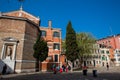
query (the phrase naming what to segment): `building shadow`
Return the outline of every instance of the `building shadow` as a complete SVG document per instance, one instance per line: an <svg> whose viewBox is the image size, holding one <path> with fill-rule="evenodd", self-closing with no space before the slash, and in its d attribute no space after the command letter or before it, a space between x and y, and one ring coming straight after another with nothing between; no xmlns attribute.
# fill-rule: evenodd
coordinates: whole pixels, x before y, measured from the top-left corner
<svg viewBox="0 0 120 80"><path fill-rule="evenodd" d="M5 74L15 73L13 72L15 71L11 69L10 65L9 65L2 60L0 58L0 71L1 75L4 68L5 64L6 66L6 73Z"/></svg>
<svg viewBox="0 0 120 80"><path fill-rule="evenodd" d="M66 73L61 74L57 74L55 75L50 73L46 73L45 75L45 73L35 74L21 75L9 77L4 78L3 80L31 80L29 79L36 80L120 80L120 75L119 77L120 73L99 73L97 77L93 77L92 73L88 73L87 77L86 75L85 77L81 72L77 72L75 73L68 73L64 74Z"/></svg>

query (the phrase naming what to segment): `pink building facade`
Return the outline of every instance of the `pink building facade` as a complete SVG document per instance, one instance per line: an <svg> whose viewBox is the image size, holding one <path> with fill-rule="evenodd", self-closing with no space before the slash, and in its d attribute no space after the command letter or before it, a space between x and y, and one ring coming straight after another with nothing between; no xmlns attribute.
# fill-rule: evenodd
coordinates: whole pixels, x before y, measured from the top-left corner
<svg viewBox="0 0 120 80"><path fill-rule="evenodd" d="M104 38L101 39L97 41L97 43L102 45L106 47L107 48L109 48L110 56L109 55L110 60L117 64L119 63L120 65L120 56L119 58L120 50L120 34L116 34L118 35L111 36Z"/></svg>

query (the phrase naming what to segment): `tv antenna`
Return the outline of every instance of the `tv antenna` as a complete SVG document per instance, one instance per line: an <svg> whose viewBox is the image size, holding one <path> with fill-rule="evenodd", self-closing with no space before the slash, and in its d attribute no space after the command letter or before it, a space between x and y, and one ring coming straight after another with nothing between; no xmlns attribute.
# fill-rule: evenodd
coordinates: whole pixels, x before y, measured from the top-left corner
<svg viewBox="0 0 120 80"><path fill-rule="evenodd" d="M113 32L111 26L109 27L111 35L112 36L113 36Z"/></svg>
<svg viewBox="0 0 120 80"><path fill-rule="evenodd" d="M19 0L17 1L21 3L21 6L25 0Z"/></svg>

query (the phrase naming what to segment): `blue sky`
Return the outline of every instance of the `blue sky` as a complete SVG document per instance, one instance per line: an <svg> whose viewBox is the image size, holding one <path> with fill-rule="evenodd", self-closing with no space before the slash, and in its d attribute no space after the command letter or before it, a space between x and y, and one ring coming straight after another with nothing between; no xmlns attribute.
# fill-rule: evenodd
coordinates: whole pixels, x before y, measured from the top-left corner
<svg viewBox="0 0 120 80"><path fill-rule="evenodd" d="M0 0L0 11L3 12L7 12L17 10L19 10L21 4L23 5L23 10L31 14L32 14L37 17L38 16L40 17L41 21L41 26L47 26L48 24L48 20L52 20L52 24L53 28L61 28L62 32L62 39L64 39L66 35L66 27L68 23L69 19L72 23L72 26L76 32L89 32L93 34L93 36L97 38L98 39L106 37L111 35L112 34L120 34L120 0L25 0L23 3L20 3L16 0Z"/></svg>

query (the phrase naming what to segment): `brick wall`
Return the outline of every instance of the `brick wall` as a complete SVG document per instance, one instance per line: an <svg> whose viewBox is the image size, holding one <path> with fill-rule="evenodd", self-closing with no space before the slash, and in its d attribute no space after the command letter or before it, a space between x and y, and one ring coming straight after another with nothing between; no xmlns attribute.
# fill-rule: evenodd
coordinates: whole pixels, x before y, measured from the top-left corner
<svg viewBox="0 0 120 80"><path fill-rule="evenodd" d="M14 17L10 18L0 18L0 55L1 57L1 53L2 47L4 42L1 40L8 37L12 37L18 40L19 40L19 42L17 46L16 54L15 59L16 59L15 70L23 71L23 73L25 69L35 69L35 60L33 56L34 51L33 50L33 46L36 40L39 29L38 26L30 22L25 19L26 20L22 19L23 20L19 19L14 19Z"/></svg>

